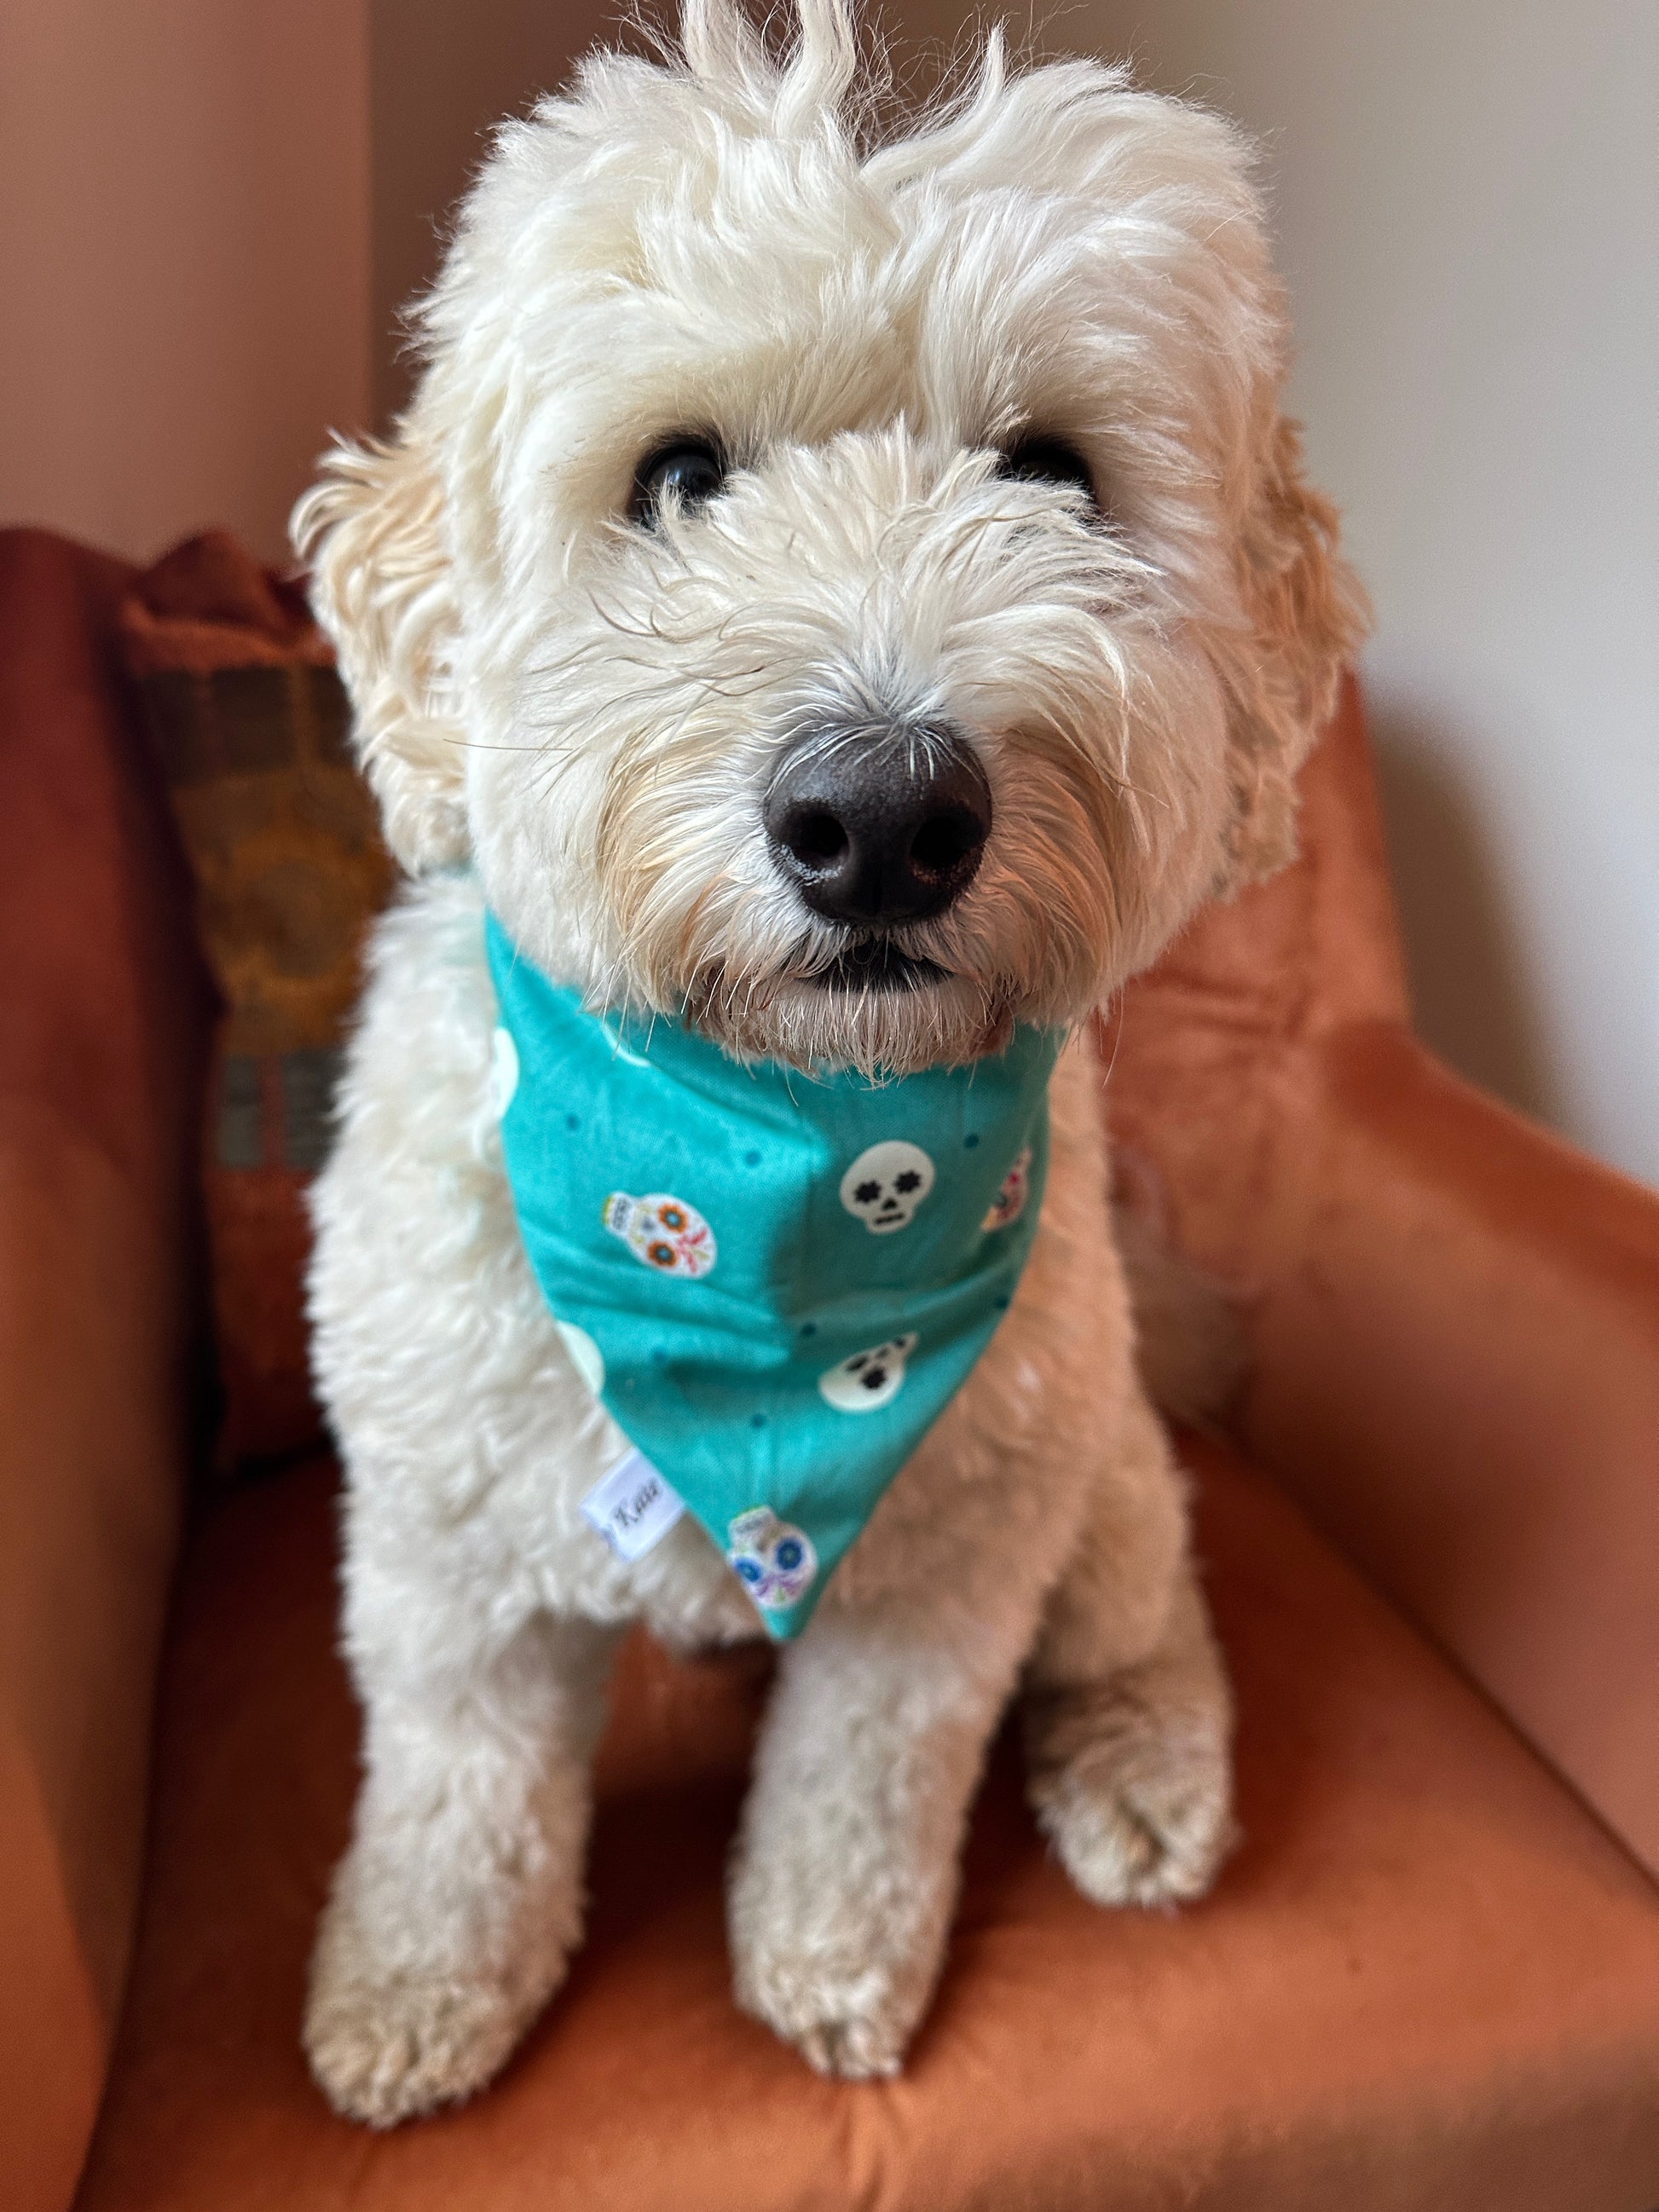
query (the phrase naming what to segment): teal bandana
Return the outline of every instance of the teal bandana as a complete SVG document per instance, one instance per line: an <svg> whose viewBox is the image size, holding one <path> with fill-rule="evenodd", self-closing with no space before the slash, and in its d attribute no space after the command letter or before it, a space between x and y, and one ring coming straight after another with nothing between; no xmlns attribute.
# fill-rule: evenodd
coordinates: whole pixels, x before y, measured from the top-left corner
<svg viewBox="0 0 1659 2212"><path fill-rule="evenodd" d="M520 957L492 915L486 933L500 1010L493 1079L508 1174L526 1254L576 1363L635 1449L583 1505L624 1557L636 1557L674 1522L683 1500L741 1577L773 1637L795 1636L886 1488L968 1376L1011 1302L1031 1245L1048 1160L1047 1090L1061 1035L1023 1028L1000 1056L882 1084L848 1072L809 1076L773 1063L744 1065L675 1022L597 1016Z"/></svg>

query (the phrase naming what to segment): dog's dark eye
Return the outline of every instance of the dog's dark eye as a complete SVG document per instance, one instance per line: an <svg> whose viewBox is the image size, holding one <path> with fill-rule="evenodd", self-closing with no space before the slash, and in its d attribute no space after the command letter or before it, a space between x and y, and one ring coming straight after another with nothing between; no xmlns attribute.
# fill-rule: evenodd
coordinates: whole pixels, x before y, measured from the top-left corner
<svg viewBox="0 0 1659 2212"><path fill-rule="evenodd" d="M717 495L724 488L728 470L724 458L712 441L702 438L678 438L649 455L637 469L629 507L631 518L648 527L670 501L686 511L698 508Z"/></svg>
<svg viewBox="0 0 1659 2212"><path fill-rule="evenodd" d="M1020 439L1001 459L1000 474L1016 480L1074 486L1083 490L1093 504L1097 495L1088 462L1071 444L1057 437L1036 434Z"/></svg>

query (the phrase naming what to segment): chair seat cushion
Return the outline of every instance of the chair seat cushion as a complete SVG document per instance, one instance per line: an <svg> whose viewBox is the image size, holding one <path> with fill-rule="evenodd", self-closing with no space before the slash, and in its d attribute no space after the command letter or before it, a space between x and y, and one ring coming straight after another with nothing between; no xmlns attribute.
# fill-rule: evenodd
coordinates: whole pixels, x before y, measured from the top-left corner
<svg viewBox="0 0 1659 2212"><path fill-rule="evenodd" d="M195 1534L164 1683L151 1857L137 1963L81 2212L301 2212L350 2206L354 2212L752 2212L859 2205L895 2212L1139 2212L1139 2208L1492 2212L1648 2212L1659 2196L1659 1897L1495 1713L1322 1544L1278 1492L1223 1453L1194 1445L1202 1556L1238 1692L1241 1845L1210 1899L1176 1916L1097 1911L1076 1895L1034 1832L1010 1741L998 1744L972 1827L961 1907L941 1990L902 2080L860 2086L823 2081L731 2004L720 1882L768 1667L763 1653L674 1665L641 1639L627 1649L601 1764L590 1935L566 1988L497 2086L465 2109L379 2137L334 2118L307 2077L297 2041L306 1956L330 1868L346 1838L357 1722L335 1651L332 1477L320 1463L216 1502Z"/></svg>

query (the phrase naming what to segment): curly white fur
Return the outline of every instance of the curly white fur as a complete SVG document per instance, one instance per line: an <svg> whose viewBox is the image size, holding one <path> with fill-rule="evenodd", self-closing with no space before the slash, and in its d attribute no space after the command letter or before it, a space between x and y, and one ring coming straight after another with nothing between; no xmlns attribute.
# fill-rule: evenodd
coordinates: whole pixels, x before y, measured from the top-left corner
<svg viewBox="0 0 1659 2212"><path fill-rule="evenodd" d="M494 1009L480 932L485 899L537 963L598 1004L680 1013L736 1053L904 1071L991 1049L1016 1018L1074 1024L1163 946L1198 902L1286 857L1295 775L1359 626L1358 602L1279 411L1285 331L1244 149L1226 125L1086 62L1008 75L995 40L969 94L897 136L878 137L841 0L807 0L782 59L722 0L690 0L678 53L586 62L574 92L501 131L423 315L424 380L390 444L337 451L295 521L356 705L358 745L410 886L380 929L334 1155L317 1191L316 1364L348 1468L346 1638L367 1713L367 1780L319 1945L305 2033L316 2074L340 2108L382 2124L477 2088L547 2000L579 1936L587 1778L611 1642L639 1619L679 1644L754 1634L749 1601L690 1520L632 1566L611 1555L577 1510L623 1442L570 1364L520 1244L486 1096ZM1049 1190L1021 1293L977 1370L890 1491L781 1668L731 1881L738 1997L830 2071L896 2069L939 1971L963 1822L988 1735L1024 1668L1034 1801L1059 1853L1090 1896L1139 1904L1200 1891L1227 1835L1227 1692L1190 1570L1179 1479L1134 1376L1127 1292L1110 1244L1096 1070L1080 1043L1056 1074ZM945 974L910 992L826 986L841 932L806 909L771 861L760 811L769 766L805 727L951 724L972 740L994 794L994 833L967 895L898 937ZM688 430L718 435L734 467L721 496L641 530L626 511L641 456ZM1000 476L998 454L1031 431L1064 437L1087 459L1098 497Z"/></svg>

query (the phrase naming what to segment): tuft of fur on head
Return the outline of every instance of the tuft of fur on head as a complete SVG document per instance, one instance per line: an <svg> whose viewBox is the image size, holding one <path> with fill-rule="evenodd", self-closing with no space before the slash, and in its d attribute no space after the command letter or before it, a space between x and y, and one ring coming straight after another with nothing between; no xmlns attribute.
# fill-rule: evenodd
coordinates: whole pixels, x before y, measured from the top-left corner
<svg viewBox="0 0 1659 2212"><path fill-rule="evenodd" d="M1155 956L1200 899L1277 866L1292 850L1294 777L1363 626L1362 605L1279 409L1286 332L1246 146L1218 118L1132 88L1121 70L1080 60L1010 74L994 35L967 93L877 137L873 92L843 0L804 0L781 56L726 0L687 0L678 49L653 62L602 52L582 64L573 90L500 130L419 321L425 372L389 443L338 449L294 525L356 709L357 742L398 859L411 873L471 860L508 932L545 970L600 1002L682 1014L738 1053L902 1072L994 1048L1015 1019L1072 1024ZM897 946L942 971L896 989L836 981L847 932L809 912L771 860L760 811L772 764L799 737L948 726L971 742L990 781L995 823L973 885L944 915L899 929ZM732 470L720 496L644 527L628 511L641 459L678 433L716 440ZM1086 459L1097 495L1001 474L1000 456L1032 434L1064 439Z"/></svg>

